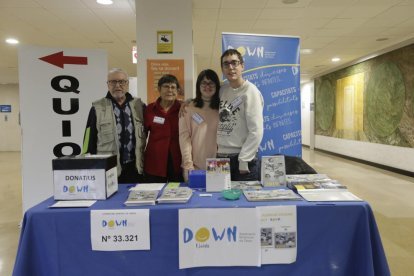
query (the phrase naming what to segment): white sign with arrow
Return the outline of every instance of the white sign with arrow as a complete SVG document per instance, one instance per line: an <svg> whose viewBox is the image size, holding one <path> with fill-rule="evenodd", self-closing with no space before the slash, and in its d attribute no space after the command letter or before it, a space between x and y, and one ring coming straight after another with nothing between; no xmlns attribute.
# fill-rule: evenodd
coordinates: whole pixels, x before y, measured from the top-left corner
<svg viewBox="0 0 414 276"><path fill-rule="evenodd" d="M89 110L93 101L105 96L107 89L106 83L107 71L107 56L105 51L101 50L67 49L46 48L31 46L22 46L19 50L19 81L21 113L22 139L23 212L53 194L52 171L52 159L72 154L76 155L80 153L83 138L83 134Z"/></svg>

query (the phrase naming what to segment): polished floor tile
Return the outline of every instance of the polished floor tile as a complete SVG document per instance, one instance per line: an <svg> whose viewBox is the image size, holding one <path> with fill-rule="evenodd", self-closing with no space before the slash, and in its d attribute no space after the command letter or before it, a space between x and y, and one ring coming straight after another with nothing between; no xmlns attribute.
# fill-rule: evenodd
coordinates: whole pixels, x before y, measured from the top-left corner
<svg viewBox="0 0 414 276"><path fill-rule="evenodd" d="M0 190L2 191L0 194L0 275L12 275L13 268L17 249L20 232L19 225L22 218L21 179L21 171L20 152L0 152Z"/></svg>
<svg viewBox="0 0 414 276"><path fill-rule="evenodd" d="M325 173L347 186L349 190L368 202L373 209L391 271L393 276L408 276L413 275L414 267L414 178L401 175L317 151L313 151L304 147L303 152L303 159L319 173ZM18 226L22 218L21 195L20 152L0 152L0 199L0 275L11 275L13 268L20 232Z"/></svg>

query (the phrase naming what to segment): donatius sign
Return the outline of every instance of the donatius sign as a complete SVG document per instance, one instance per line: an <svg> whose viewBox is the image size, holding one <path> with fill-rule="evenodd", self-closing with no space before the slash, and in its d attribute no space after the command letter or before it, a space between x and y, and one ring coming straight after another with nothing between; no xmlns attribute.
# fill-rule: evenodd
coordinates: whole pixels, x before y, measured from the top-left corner
<svg viewBox="0 0 414 276"><path fill-rule="evenodd" d="M105 96L106 92L107 56L103 50L64 49L56 49L31 46L24 46L19 49L19 80L22 135L22 178L23 193L22 198L24 211L53 194L52 159L63 156L80 154L84 130L87 117L92 101Z"/></svg>

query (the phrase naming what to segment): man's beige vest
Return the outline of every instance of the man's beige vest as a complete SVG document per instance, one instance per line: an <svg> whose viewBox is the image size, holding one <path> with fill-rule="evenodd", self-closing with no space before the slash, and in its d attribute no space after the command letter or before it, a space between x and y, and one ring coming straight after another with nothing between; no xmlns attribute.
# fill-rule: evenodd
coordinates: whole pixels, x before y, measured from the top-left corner
<svg viewBox="0 0 414 276"><path fill-rule="evenodd" d="M92 104L95 108L97 120L97 154L113 154L117 156L117 169L118 177L121 173L121 169L119 153L119 141L117 136L116 121L111 100L106 98L99 99ZM139 174L143 174L144 155L144 151L146 143L146 134L144 130L143 109L143 104L141 100L134 98L129 104L132 114L132 118L135 130L136 146L135 144L136 167Z"/></svg>

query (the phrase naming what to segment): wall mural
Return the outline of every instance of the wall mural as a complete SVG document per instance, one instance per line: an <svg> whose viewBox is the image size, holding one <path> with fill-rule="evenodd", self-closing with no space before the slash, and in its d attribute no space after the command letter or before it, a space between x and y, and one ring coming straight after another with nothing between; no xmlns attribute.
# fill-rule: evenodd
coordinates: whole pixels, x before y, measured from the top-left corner
<svg viewBox="0 0 414 276"><path fill-rule="evenodd" d="M357 140L390 145L414 148L414 44L407 46L315 79L315 131L317 135L331 136L337 138Z"/></svg>

